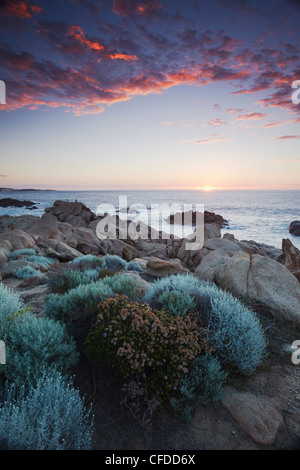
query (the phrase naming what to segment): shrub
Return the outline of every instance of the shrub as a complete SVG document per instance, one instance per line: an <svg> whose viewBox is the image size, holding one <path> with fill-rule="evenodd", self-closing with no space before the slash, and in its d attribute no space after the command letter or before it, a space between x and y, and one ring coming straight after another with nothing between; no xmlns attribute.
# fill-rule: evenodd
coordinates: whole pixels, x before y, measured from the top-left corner
<svg viewBox="0 0 300 470"><path fill-rule="evenodd" d="M84 255L75 259L69 263L72 267L76 267L79 269L93 269L102 267L103 260L104 259L94 255L88 254L89 255Z"/></svg>
<svg viewBox="0 0 300 470"><path fill-rule="evenodd" d="M24 389L17 395L14 386L6 387L3 403L0 409L0 435L6 442L7 448L30 450L88 450L92 448L93 426L93 418L90 411L84 405L83 400L70 381L66 381L59 373L51 374L44 373L37 383L36 387L32 388L26 397Z"/></svg>
<svg viewBox="0 0 300 470"><path fill-rule="evenodd" d="M52 319L44 317L37 317L33 314L24 310L20 314L11 315L6 323L7 323L4 339L6 346L6 366L1 370L2 380L7 380L18 388L23 384L27 387L35 385L37 380L41 375L42 368L49 370L59 370L62 374L66 374L70 368L77 362L78 358L74 341L68 336L65 326Z"/></svg>
<svg viewBox="0 0 300 470"><path fill-rule="evenodd" d="M8 326L9 318L13 313L17 312L23 308L24 308L24 304L19 295L12 290L7 287L2 283L0 283L0 339L2 340L4 339L4 335L6 331Z"/></svg>
<svg viewBox="0 0 300 470"><path fill-rule="evenodd" d="M91 271L93 270L78 271L80 270L65 269L62 273L58 274L54 274L54 279L50 279L53 285L53 290L58 293L64 293L68 291L77 287L77 286L91 283L93 280L90 274L87 273L87 271Z"/></svg>
<svg viewBox="0 0 300 470"><path fill-rule="evenodd" d="M102 259L103 259L103 261L102 268L114 271L126 270L127 266L127 262L121 258L115 255L106 254Z"/></svg>
<svg viewBox="0 0 300 470"><path fill-rule="evenodd" d="M183 377L178 390L180 395L179 397L172 397L171 402L170 401L172 407L187 420L191 419L191 414L193 407L193 402L196 400L202 404L206 404L211 401L217 401L223 396L223 385L226 380L227 374L222 369L218 359L206 353L205 355L197 357L192 363L188 374Z"/></svg>
<svg viewBox="0 0 300 470"><path fill-rule="evenodd" d="M143 272L143 268L142 267L139 263L132 261L131 261L127 263L127 271Z"/></svg>
<svg viewBox="0 0 300 470"><path fill-rule="evenodd" d="M15 260L17 259L19 255L23 255L32 256L36 255L36 253L34 249L19 249L21 250L16 250L10 253L9 259L10 261Z"/></svg>
<svg viewBox="0 0 300 470"><path fill-rule="evenodd" d="M134 278L124 273L119 273L112 276L108 276L103 279L103 283L111 288L114 294L119 294L119 295L123 294L133 300L137 300L141 296L143 291L141 289Z"/></svg>
<svg viewBox="0 0 300 470"><path fill-rule="evenodd" d="M158 302L161 308L169 310L173 315L178 316L184 317L187 313L192 311L196 305L196 303L190 295L184 292L179 291L175 290L173 291L166 291L161 294L158 299Z"/></svg>
<svg viewBox="0 0 300 470"><path fill-rule="evenodd" d="M24 444L20 443L13 438L8 435L6 431L3 430L4 427L2 427L0 422L0 450L26 450ZM1 410L0 408L0 412L1 414Z"/></svg>
<svg viewBox="0 0 300 470"><path fill-rule="evenodd" d="M30 266L24 266L14 271L12 274L16 277L20 279L26 279L37 276L41 276L43 275L41 271L35 269Z"/></svg>
<svg viewBox="0 0 300 470"><path fill-rule="evenodd" d="M47 267L55 262L54 261L52 258L49 258L44 256L32 255L28 257L27 261L35 263L43 264L47 266Z"/></svg>
<svg viewBox="0 0 300 470"><path fill-rule="evenodd" d="M104 283L102 279L98 281L86 284L82 284L70 290L63 295L57 294L48 294L45 298L45 309L47 315L60 321L71 321L77 319L88 312L92 314L92 313L96 312L98 303L113 295L111 287Z"/></svg>
<svg viewBox="0 0 300 470"><path fill-rule="evenodd" d="M223 364L233 364L240 371L244 374L248 375L254 372L259 366L266 355L266 340L263 329L256 314L247 307L239 300L216 286L209 283L202 283L198 291L196 300L200 318L207 327L209 342L216 347L218 357Z"/></svg>
<svg viewBox="0 0 300 470"><path fill-rule="evenodd" d="M90 281L95 281L99 279L99 271L96 269L86 269L84 272L84 274L86 277L90 279Z"/></svg>
<svg viewBox="0 0 300 470"><path fill-rule="evenodd" d="M166 292L171 292L175 291L183 293L186 299L188 294L193 298L197 291L200 285L200 281L192 275L179 274L175 274L157 280L150 286L148 290L145 294L144 300L153 308L162 308L162 305L159 301L160 296Z"/></svg>
<svg viewBox="0 0 300 470"><path fill-rule="evenodd" d="M117 295L113 298L105 301L99 305L99 312L96 323L91 327L85 342L87 355L91 358L97 360L105 360L118 371L122 377L138 378L149 392L161 400L168 400L183 377L188 371L188 365L197 355L209 348L202 336L203 332L192 318L187 315L184 319L162 311L154 311L146 304L141 304L137 302L129 302L127 297Z"/></svg>
<svg viewBox="0 0 300 470"><path fill-rule="evenodd" d="M78 319L80 315L91 314L96 313L98 304L109 297L122 293L131 297L138 295L139 289L135 280L129 276L120 273L113 276L108 276L95 282L91 282L90 278L88 284L81 284L62 295L56 294L49 294L45 297L46 311L47 315L61 321L70 321Z"/></svg>
<svg viewBox="0 0 300 470"><path fill-rule="evenodd" d="M163 302L175 310L180 311L182 316L189 311L189 296L195 304L195 308L198 312L199 321L205 326L208 332L208 340L211 345L216 348L216 354L222 364L232 364L242 373L248 375L255 371L265 357L266 351L266 341L262 327L257 316L238 299L209 282L201 282L193 276L180 274L162 278L152 284L145 295L145 300L154 308L163 308ZM177 297L178 305L171 300ZM182 300L179 300L181 292Z"/></svg>

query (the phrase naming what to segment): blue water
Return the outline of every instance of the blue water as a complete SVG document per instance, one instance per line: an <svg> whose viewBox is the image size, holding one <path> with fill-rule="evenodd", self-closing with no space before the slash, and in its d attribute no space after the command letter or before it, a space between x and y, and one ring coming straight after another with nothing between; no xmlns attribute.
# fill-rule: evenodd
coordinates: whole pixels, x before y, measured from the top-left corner
<svg viewBox="0 0 300 470"><path fill-rule="evenodd" d="M220 214L229 221L229 227L222 230L222 234L228 232L233 234L239 240L252 240L281 248L283 238L289 238L296 247L300 250L300 238L289 233L289 225L292 220L300 220L300 191L212 191L208 192L202 191L172 191L156 190L150 191L143 191L22 191L0 192L0 198L8 197L23 200L29 200L35 203L38 208L37 210L30 210L23 208L0 208L0 214L19 215L28 214L40 216L44 213L44 209L53 205L56 200L81 201L95 213L99 204L110 204L114 209L119 209L119 196L127 197L127 205L143 204L145 209L141 208L140 219L145 220L146 209L155 204L178 204L183 210L185 204L191 204L194 210L198 204L207 210ZM151 225L158 229L159 226L159 213L154 213ZM162 228L167 231L167 226L163 224Z"/></svg>

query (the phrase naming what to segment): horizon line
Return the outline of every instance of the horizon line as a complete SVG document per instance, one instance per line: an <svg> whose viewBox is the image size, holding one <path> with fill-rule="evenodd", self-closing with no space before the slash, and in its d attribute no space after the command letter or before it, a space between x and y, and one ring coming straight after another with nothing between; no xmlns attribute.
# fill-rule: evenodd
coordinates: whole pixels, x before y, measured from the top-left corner
<svg viewBox="0 0 300 470"><path fill-rule="evenodd" d="M26 188L26 187L15 188L9 187L0 187L0 192L27 191L55 191L60 192L74 191L78 192L95 191L196 191L210 193L208 192L225 191L299 191L300 188L259 188L255 187L251 188L218 188L213 186L209 187L177 188L179 187L169 188L160 187L156 188L124 188L87 188L83 189L73 188L45 188L35 187L37 188L30 187Z"/></svg>

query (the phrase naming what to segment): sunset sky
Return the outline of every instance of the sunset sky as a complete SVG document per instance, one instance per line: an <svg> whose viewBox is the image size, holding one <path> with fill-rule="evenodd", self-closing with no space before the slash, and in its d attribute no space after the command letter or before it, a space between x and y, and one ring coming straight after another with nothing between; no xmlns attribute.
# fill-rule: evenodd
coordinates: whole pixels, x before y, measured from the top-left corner
<svg viewBox="0 0 300 470"><path fill-rule="evenodd" d="M300 105L292 102L293 82L300 79L300 0L253 1L249 0L180 0L65 0L5 0L0 3L0 79L6 84L6 104L0 104L0 187L71 189L192 189L208 187L218 189L300 189Z"/></svg>

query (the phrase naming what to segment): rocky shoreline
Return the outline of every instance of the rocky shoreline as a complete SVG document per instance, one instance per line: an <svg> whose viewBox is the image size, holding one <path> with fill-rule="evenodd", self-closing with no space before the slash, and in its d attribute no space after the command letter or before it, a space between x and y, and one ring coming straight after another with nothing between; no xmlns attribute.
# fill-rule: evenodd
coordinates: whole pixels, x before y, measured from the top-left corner
<svg viewBox="0 0 300 470"><path fill-rule="evenodd" d="M125 222L118 218L110 216L105 219L109 224L108 236L113 232L118 234L118 238L99 239L96 232L97 225L102 220L81 202L72 202L56 201L52 207L45 209L45 214L41 217L26 215L16 217L5 215L0 217L0 272L3 278L10 276L17 266L25 265L25 260L8 261L11 251L23 249L34 249L37 255L47 256L58 262L68 262L77 257L88 254L103 256L108 253L116 255L128 261L137 261L148 274L158 277L171 274L191 272L201 280L214 282L220 287L254 305L260 305L267 309L277 318L293 321L300 326L300 251L287 239L282 240L282 250L251 240L236 240L232 234L228 233L221 237L221 216L213 213L209 214L208 222L204 222L204 243L201 249L192 251L186 249L186 244L194 235L182 239L157 232L141 223L137 231L142 229L146 237L134 239L126 237L129 221Z"/></svg>
<svg viewBox="0 0 300 470"><path fill-rule="evenodd" d="M32 306L37 315L44 315L43 297L48 291L46 280L54 266L63 265L83 255L90 254L102 257L107 254L117 255L128 262L133 261L141 266L143 274L131 273L142 284L170 274L190 274L204 281L210 281L242 300L255 310L261 313L266 330L280 339L275 355L271 355L271 371L263 371L243 384L227 385L222 402L198 408L191 424L196 444L200 448L234 449L285 448L298 445L300 434L300 406L299 389L300 367L291 363L290 354L283 351L284 344L292 339L299 340L295 335L300 329L300 251L287 239L282 241L282 250L251 240L236 240L232 234L221 235L222 217L217 214L210 213L204 224L204 243L201 249L192 252L185 248L191 236L184 240L151 230L152 238L140 239L128 239L123 236L129 224L113 217L109 218L109 229L112 233L115 227L121 237L113 239L99 239L96 230L101 219L82 203L56 201L52 207L46 209L42 217L26 215L16 217L5 215L0 217L0 275L3 283L19 292L28 306ZM22 255L11 258L11 254L18 250L34 250L37 256L45 256L53 260L52 264L46 265ZM14 273L25 266L42 274L24 279L17 278ZM289 338L277 324L288 326L294 332ZM151 233L145 225L146 232Z"/></svg>

